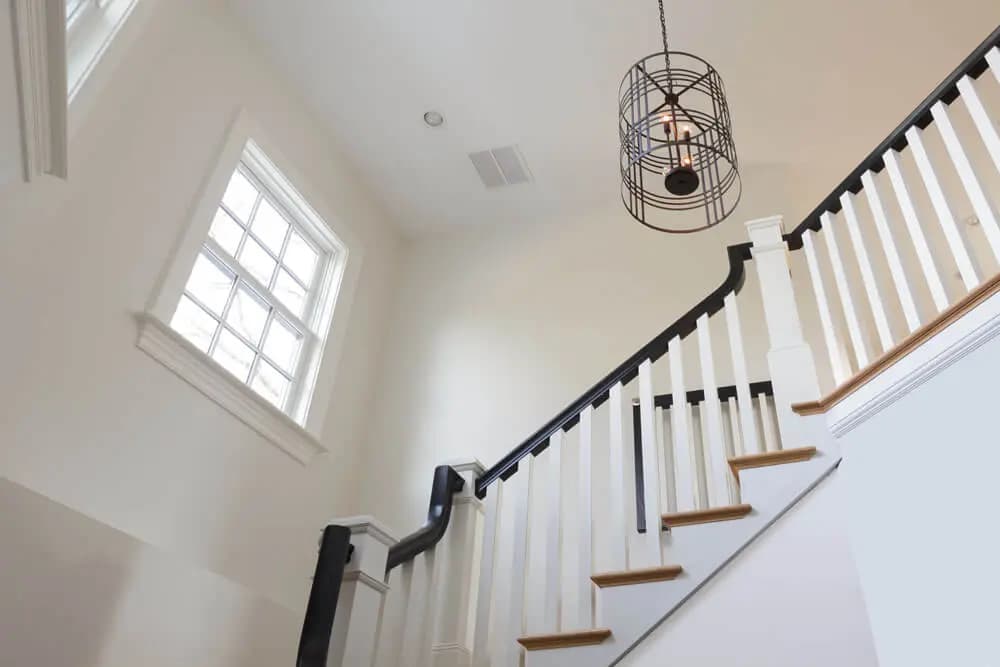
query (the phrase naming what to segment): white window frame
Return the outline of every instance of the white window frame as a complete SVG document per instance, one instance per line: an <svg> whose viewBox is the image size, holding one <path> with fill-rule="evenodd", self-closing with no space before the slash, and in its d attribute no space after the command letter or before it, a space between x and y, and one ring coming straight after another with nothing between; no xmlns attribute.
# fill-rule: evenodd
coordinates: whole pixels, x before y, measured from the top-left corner
<svg viewBox="0 0 1000 667"><path fill-rule="evenodd" d="M81 4L72 16L66 17L66 51L68 99L71 104L121 28L137 4L138 0L83 0ZM64 6L67 0L62 0Z"/></svg>
<svg viewBox="0 0 1000 667"><path fill-rule="evenodd" d="M221 155L198 200L189 223L144 313L138 314L139 330L137 346L270 441L304 464L325 450L317 436L324 406L316 404L318 381L338 300L341 293L349 257L348 247L291 183L255 140L259 133L242 112L230 132ZM286 401L287 413L276 407L171 328L170 323L195 261L205 246L226 258L225 252L207 234L230 178L241 163L245 164L264 190L288 213L328 258L324 266L319 266L309 298L315 301L300 355L295 384L290 390L299 392Z"/></svg>

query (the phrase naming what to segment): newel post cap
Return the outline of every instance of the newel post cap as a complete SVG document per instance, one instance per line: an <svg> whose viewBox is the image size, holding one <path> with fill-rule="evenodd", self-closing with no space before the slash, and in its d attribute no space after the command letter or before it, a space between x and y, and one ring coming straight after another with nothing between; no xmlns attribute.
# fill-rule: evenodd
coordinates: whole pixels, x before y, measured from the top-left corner
<svg viewBox="0 0 1000 667"><path fill-rule="evenodd" d="M783 228L783 218L780 214L768 217L752 220L745 223L750 239L753 244L755 249L777 245L782 243Z"/></svg>

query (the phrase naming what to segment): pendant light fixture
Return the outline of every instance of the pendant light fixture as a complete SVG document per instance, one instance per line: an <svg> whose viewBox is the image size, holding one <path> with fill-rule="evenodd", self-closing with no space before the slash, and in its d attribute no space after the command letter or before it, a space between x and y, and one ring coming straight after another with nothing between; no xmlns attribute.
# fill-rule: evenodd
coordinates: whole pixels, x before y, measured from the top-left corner
<svg viewBox="0 0 1000 667"><path fill-rule="evenodd" d="M719 73L708 62L690 53L669 51L663 0L658 0L663 51L644 58L631 67L620 85L619 126L621 146L620 154L623 202L633 217L650 228L669 233L690 233L714 227L732 213L740 199L741 186L728 106ZM703 214L675 215L682 211L694 211L703 208Z"/></svg>

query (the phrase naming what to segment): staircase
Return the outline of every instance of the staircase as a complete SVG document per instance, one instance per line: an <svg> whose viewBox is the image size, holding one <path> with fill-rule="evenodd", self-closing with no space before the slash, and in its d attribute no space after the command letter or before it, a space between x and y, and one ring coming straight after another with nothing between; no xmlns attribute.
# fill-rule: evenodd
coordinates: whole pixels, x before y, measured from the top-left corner
<svg viewBox="0 0 1000 667"><path fill-rule="evenodd" d="M473 460L439 467L435 474L426 526L398 541L369 516L343 520L327 530L302 639L298 665L456 666L597 667L616 664L839 464L838 435L854 417L827 417L836 406L864 399L866 387L1000 291L1000 223L993 202L1000 188L1000 33L998 28L804 220L787 234L780 216L746 223L750 242L728 247L729 271L719 287L489 469ZM768 340L767 349L753 349L756 340Z"/></svg>

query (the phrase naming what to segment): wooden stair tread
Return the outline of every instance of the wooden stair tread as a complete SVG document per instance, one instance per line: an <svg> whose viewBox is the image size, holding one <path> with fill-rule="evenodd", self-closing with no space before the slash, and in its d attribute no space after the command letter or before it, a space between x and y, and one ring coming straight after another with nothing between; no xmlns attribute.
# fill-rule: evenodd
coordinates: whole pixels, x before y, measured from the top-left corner
<svg viewBox="0 0 1000 667"><path fill-rule="evenodd" d="M733 520L743 518L753 510L749 504L741 504L700 510L665 514L662 517L663 526L667 528Z"/></svg>
<svg viewBox="0 0 1000 667"><path fill-rule="evenodd" d="M592 576L593 583L600 587L611 587L663 581L672 580L681 574L683 569L679 564L658 567L602 573L596 574Z"/></svg>
<svg viewBox="0 0 1000 667"><path fill-rule="evenodd" d="M528 651L553 649L600 644L612 635L611 629L602 628L596 629L519 637L517 641Z"/></svg>
<svg viewBox="0 0 1000 667"><path fill-rule="evenodd" d="M801 447L803 448L788 449L729 458L729 464L738 480L738 473L742 470L805 461L811 459L817 452L816 447Z"/></svg>

